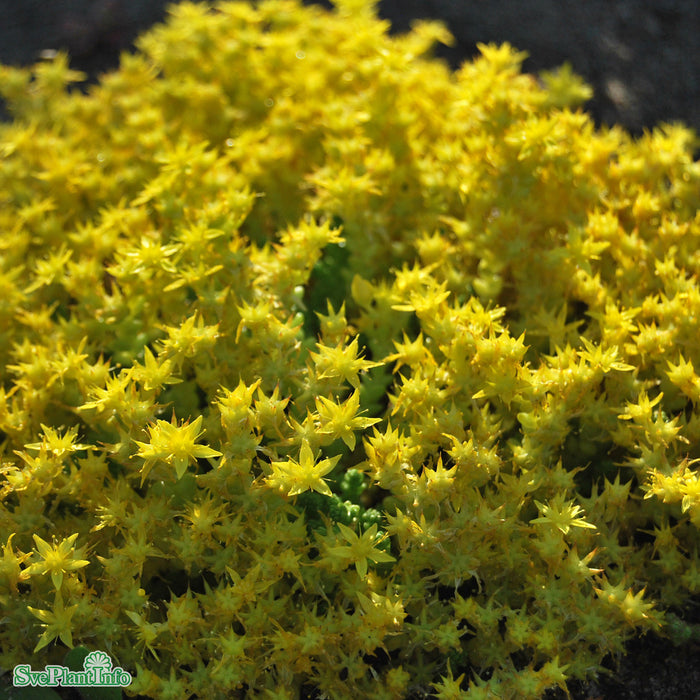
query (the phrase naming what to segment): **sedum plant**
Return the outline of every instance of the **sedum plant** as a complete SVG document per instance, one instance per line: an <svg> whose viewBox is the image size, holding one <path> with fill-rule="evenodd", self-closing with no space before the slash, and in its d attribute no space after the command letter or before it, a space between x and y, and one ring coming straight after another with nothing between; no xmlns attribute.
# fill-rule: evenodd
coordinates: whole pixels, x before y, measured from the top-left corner
<svg viewBox="0 0 700 700"><path fill-rule="evenodd" d="M700 319L700 165L693 159L696 137L681 125L664 125L636 140L617 127L597 129L579 108L591 92L568 68L537 78L520 72L523 55L508 45L479 47L482 55L453 72L429 55L434 43L452 41L441 24L421 21L406 35L390 36L367 0L336 0L333 12L287 0L176 4L167 22L142 36L118 68L83 93L68 86L82 78L61 54L30 69L0 68L0 89L13 119L0 127L0 549L0 666L56 664L74 646L105 651L136 677L125 693L154 698L411 698L533 698L595 673L636 634L682 627L684 611L699 591Z"/></svg>

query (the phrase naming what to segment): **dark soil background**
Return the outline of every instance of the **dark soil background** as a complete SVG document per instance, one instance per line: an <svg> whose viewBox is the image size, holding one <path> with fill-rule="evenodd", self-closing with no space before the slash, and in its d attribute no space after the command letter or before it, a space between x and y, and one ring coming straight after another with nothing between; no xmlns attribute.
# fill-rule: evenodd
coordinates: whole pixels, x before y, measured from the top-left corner
<svg viewBox="0 0 700 700"><path fill-rule="evenodd" d="M396 31L406 31L412 19L428 17L444 19L459 45L439 52L455 67L476 52L476 42L509 42L530 55L524 66L530 72L553 68L566 61L593 86L596 95L587 107L599 123L619 123L636 134L660 122L682 121L700 131L700 2L696 0L380 0L380 14L391 20ZM37 60L44 49L67 49L75 67L94 76L117 65L119 50L128 49L138 32L165 17L165 0L0 0L0 63L27 64Z"/></svg>
<svg viewBox="0 0 700 700"><path fill-rule="evenodd" d="M636 135L660 123L682 121L700 133L700 2L696 0L381 0L379 14L391 20L395 31L407 31L413 18L442 18L457 40L457 46L438 51L454 67L477 52L476 42L507 42L530 54L523 68L530 73L553 68L567 61L594 88L595 98L586 106L598 124L620 124ZM162 0L0 0L0 63L24 65L38 61L43 51L65 49L70 53L72 66L89 74L91 80L117 66L119 52L128 48L138 33L164 17L166 3ZM700 644L694 642L675 647L670 641L649 635L630 644L626 657L608 660L612 675L588 683L572 684L572 700L700 700ZM700 622L697 609L683 613L688 621ZM550 693L547 700L560 700L564 693Z"/></svg>

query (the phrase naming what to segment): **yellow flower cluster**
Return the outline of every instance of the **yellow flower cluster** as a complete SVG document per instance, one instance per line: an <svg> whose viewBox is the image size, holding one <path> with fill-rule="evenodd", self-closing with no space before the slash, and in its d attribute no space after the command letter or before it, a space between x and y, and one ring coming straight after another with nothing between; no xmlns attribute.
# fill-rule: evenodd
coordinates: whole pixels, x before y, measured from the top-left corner
<svg viewBox="0 0 700 700"><path fill-rule="evenodd" d="M14 121L0 125L0 560L0 665L57 663L74 643L105 651L136 677L128 692L155 698L322 697L400 700L416 688L440 698L540 698L546 690L592 674L636 632L663 628L666 608L678 609L699 590L700 418L700 164L693 159L696 137L681 125L664 125L636 141L618 128L597 129L579 108L591 91L567 68L535 78L519 71L524 55L507 46L480 46L481 55L454 72L429 56L432 45L452 39L438 22L418 22L407 35L389 35L371 0L335 0L333 12L287 0L223 1L174 5L167 22L141 37L119 68L83 93L66 87L80 78L63 54L29 69L0 67L0 90Z"/></svg>

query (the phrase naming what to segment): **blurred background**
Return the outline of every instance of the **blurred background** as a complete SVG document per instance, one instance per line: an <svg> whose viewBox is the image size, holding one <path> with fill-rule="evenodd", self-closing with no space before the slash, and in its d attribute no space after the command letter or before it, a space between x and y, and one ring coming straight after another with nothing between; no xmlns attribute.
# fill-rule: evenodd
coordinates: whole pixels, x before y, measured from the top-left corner
<svg viewBox="0 0 700 700"><path fill-rule="evenodd" d="M457 40L457 46L437 52L455 67L476 53L476 42L508 42L530 54L523 68L530 72L551 69L567 61L595 89L595 97L586 107L598 123L619 123L636 134L661 122L682 121L700 132L700 2L696 0L380 0L379 13L392 22L393 31L406 31L414 18L442 18ZM23 65L35 62L44 50L68 50L73 67L87 72L94 81L98 74L116 67L120 51L128 49L138 33L166 17L166 0L0 0L0 63Z"/></svg>

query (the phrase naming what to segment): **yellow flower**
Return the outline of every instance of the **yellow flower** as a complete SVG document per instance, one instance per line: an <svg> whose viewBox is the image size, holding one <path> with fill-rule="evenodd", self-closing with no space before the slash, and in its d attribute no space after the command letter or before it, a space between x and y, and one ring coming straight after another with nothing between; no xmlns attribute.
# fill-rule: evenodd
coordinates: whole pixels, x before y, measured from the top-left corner
<svg viewBox="0 0 700 700"><path fill-rule="evenodd" d="M69 647L73 648L72 635L72 617L79 605L76 605L65 608L63 602L60 592L57 591L55 601L52 610L40 610L27 606L29 611L44 623L42 625L45 629L33 651L35 653L47 645L53 640L57 638Z"/></svg>
<svg viewBox="0 0 700 700"><path fill-rule="evenodd" d="M349 383L356 389L360 389L359 373L381 365L382 363L367 361L358 356L358 341L356 337L346 348L340 345L334 349L318 343L319 353L310 353L319 373L319 378L327 378L340 379Z"/></svg>
<svg viewBox="0 0 700 700"><path fill-rule="evenodd" d="M194 444L204 431L200 429L202 421L202 415L198 416L193 423L186 422L178 428L174 414L171 423L161 420L156 421L155 425L148 428L150 436L150 443L134 441L141 448L137 455L146 459L142 468L142 484L155 462L161 460L175 467L178 482L182 478L190 461L199 458L210 458L219 456L223 453L206 446Z"/></svg>
<svg viewBox="0 0 700 700"><path fill-rule="evenodd" d="M366 577L368 566L368 560L377 563L383 563L395 561L394 557L385 553L376 546L385 538L377 539L377 524L375 523L361 535L357 535L352 529L341 523L337 523L340 533L349 544L327 548L327 552L332 556L342 558L354 563L357 571L361 578Z"/></svg>
<svg viewBox="0 0 700 700"><path fill-rule="evenodd" d="M141 382L146 391L158 390L165 385L181 383L182 379L172 376L174 369L172 365L172 361L168 359L159 362L148 347L144 347L144 365L135 363L131 373L134 380Z"/></svg>
<svg viewBox="0 0 700 700"><path fill-rule="evenodd" d="M33 563L24 572L29 575L50 573L54 586L57 591L61 588L64 574L78 569L88 565L90 561L74 558L75 552L74 544L79 534L76 533L65 539L58 545L50 545L36 534L32 535L37 549L44 561Z"/></svg>
<svg viewBox="0 0 700 700"><path fill-rule="evenodd" d="M41 426L44 432L44 440L40 443L25 444L25 449L40 450L44 446L49 453L60 459L64 454L87 449L92 446L87 444L79 444L74 442L78 432L78 428L74 426L67 431L63 436L59 435L58 431L46 425L42 424Z"/></svg>
<svg viewBox="0 0 700 700"><path fill-rule="evenodd" d="M307 440L303 440L300 452L300 458L298 463L291 459L284 462L272 462L273 475L266 479L269 484L286 492L288 496L293 496L309 490L313 490L330 497L332 492L322 477L332 471L340 457L340 455L322 460L317 463Z"/></svg>
<svg viewBox="0 0 700 700"><path fill-rule="evenodd" d="M330 434L335 438L340 437L351 450L355 449L356 439L353 430L360 430L380 422L380 418L366 418L358 417L360 397L360 393L357 389L345 403L339 405L329 399L322 397L316 397L316 406L318 413L322 420L322 426L317 431L323 434Z"/></svg>
<svg viewBox="0 0 700 700"><path fill-rule="evenodd" d="M9 534L6 544L2 548L3 553L0 559L0 581L8 585L13 592L17 593L17 584L28 578L27 570L20 567L30 555L22 552L15 554L12 547L12 539L16 533Z"/></svg>
<svg viewBox="0 0 700 700"><path fill-rule="evenodd" d="M175 362L179 364L183 357L193 357L197 352L207 350L213 347L219 335L218 329L219 324L208 326L204 325L203 318L196 312L177 326L162 325L161 329L168 333L168 338L158 342L158 352L165 358L170 357L175 358Z"/></svg>
<svg viewBox="0 0 700 700"><path fill-rule="evenodd" d="M594 588L598 597L619 610L630 625L635 626L641 625L644 621L658 628L663 620L663 614L654 610L654 603L643 603L644 589L635 594L629 589L625 589L623 582L614 587L609 581L603 581L601 588Z"/></svg>
<svg viewBox="0 0 700 700"><path fill-rule="evenodd" d="M440 700L457 700L463 697L465 692L461 686L465 676L464 673L456 678L453 677L449 659L448 658L447 672L447 676L442 676L440 682L432 684L436 691L436 697Z"/></svg>
<svg viewBox="0 0 700 700"><path fill-rule="evenodd" d="M559 495L555 497L552 505L545 505L535 500L537 507L541 514L541 517L531 520L530 523L549 523L555 526L563 533L567 535L571 527L576 527L592 529L596 529L595 525L587 522L579 515L584 511L580 506L569 503L565 503L562 496Z"/></svg>

